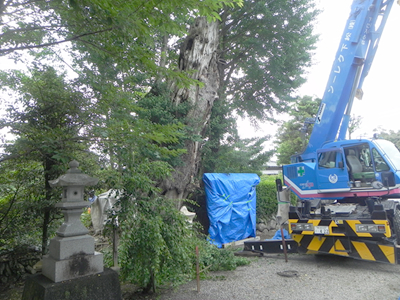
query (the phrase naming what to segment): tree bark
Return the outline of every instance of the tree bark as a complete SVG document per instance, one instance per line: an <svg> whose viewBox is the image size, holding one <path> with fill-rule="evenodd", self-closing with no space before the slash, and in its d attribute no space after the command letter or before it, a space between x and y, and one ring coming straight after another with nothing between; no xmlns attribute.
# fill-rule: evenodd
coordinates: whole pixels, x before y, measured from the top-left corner
<svg viewBox="0 0 400 300"><path fill-rule="evenodd" d="M220 77L218 69L218 56L217 51L219 44L219 39L218 22L213 22L209 23L205 18L198 18L191 28L180 50L179 66L179 70L188 74L193 79L197 80L201 83L188 87L178 87L176 83L172 83L170 87L172 94L172 102L176 105L185 102L190 102L190 109L187 115L186 124L191 134L191 138L186 141L186 145L187 153L182 157L183 163L181 166L177 167L171 177L163 183L164 193L169 199L185 199L196 186L196 178L199 168L202 141L204 133L209 121L212 107L216 98L220 83Z"/></svg>

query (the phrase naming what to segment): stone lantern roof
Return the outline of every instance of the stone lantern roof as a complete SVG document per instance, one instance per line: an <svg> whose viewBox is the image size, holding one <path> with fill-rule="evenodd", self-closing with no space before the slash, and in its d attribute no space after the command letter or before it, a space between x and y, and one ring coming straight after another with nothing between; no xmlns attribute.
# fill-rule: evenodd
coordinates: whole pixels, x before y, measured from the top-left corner
<svg viewBox="0 0 400 300"><path fill-rule="evenodd" d="M64 186L92 186L97 184L98 183L98 179L97 178L93 178L83 173L78 168L79 164L76 160L72 160L69 164L70 169L65 174L54 180L50 180L49 182L51 186L51 187Z"/></svg>

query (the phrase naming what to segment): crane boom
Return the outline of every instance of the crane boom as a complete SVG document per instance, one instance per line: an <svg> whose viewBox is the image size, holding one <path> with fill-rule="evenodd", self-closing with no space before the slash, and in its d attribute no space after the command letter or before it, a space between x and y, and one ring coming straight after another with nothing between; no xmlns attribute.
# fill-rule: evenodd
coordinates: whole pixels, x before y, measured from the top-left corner
<svg viewBox="0 0 400 300"><path fill-rule="evenodd" d="M310 136L309 142L304 152L298 155L292 156L292 162L296 162L312 160L316 159L315 154L317 149L321 148L325 143L345 139L348 127L351 109L354 97L362 95L362 87L364 80L368 73L376 53L381 35L393 4L394 0L355 0L352 5L350 14L340 41L320 107L316 117L313 130Z"/></svg>

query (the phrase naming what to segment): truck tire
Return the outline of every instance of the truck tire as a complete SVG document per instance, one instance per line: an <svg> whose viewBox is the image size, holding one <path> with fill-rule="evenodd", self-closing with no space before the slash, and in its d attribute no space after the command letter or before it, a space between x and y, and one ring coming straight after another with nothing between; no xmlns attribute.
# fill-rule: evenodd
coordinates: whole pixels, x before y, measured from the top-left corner
<svg viewBox="0 0 400 300"><path fill-rule="evenodd" d="M396 239L397 245L400 245L400 211L396 206L395 212L394 210L393 223L393 229L396 236Z"/></svg>

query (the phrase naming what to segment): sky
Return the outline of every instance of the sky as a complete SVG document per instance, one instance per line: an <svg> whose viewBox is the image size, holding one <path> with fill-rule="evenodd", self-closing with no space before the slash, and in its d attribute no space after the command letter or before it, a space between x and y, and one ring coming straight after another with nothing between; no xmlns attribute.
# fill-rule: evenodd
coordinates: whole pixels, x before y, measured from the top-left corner
<svg viewBox="0 0 400 300"><path fill-rule="evenodd" d="M355 99L351 115L362 116L361 128L353 134L351 138L364 137L372 137L374 128L379 128L396 131L400 129L400 11L400 6L395 1L383 32L377 52L369 73L364 82L363 88L364 96L362 100ZM308 70L307 81L298 91L299 96L309 95L322 98L324 93L333 62L350 10L352 0L316 0L318 8L323 11L317 19L314 33L319 34L319 41L316 45L315 54L313 58L313 66ZM258 131L248 129L249 124L245 121L240 123L240 135L244 138L250 131L256 136L270 134L275 135L276 126L269 124L262 124Z"/></svg>

